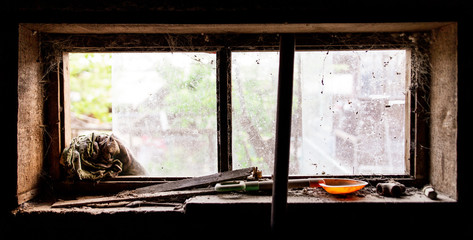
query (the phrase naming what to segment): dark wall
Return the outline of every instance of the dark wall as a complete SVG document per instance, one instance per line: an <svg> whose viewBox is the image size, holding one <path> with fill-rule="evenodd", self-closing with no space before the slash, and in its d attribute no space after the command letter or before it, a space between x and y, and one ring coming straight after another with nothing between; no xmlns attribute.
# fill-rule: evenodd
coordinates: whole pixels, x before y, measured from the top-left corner
<svg viewBox="0 0 473 240"><path fill-rule="evenodd" d="M317 1L297 0L285 1L263 0L244 0L234 1L202 0L198 1L186 0L164 0L120 1L108 0L96 1L92 0L72 1L55 0L43 1L32 1L21 0L10 3L11 12L15 13L20 21L35 22L141 22L196 23L229 23L262 22L346 22L401 21L423 21L427 20L444 21L459 17L458 9L467 9L467 2L458 0L443 1L433 0L408 0L386 1L371 0L355 1L342 0L336 1Z"/></svg>
<svg viewBox="0 0 473 240"><path fill-rule="evenodd" d="M459 203L447 206L431 205L400 205L393 206L375 205L360 205L356 208L344 206L317 207L311 210L312 221L318 222L322 219L328 219L332 223L355 222L352 228L363 227L362 233L368 233L375 228L377 233L383 233L383 227L390 229L385 236L393 236L417 229L420 237L426 230L428 235L451 230L473 234L471 215L460 221L461 216L471 213L470 208L471 197L468 176L472 168L469 151L469 106L470 102L469 83L465 79L471 79L469 71L473 65L470 16L468 1L430 1L424 0L370 1L303 1L299 0L281 1L268 0L216 1L205 0L195 1L190 0L138 1L89 0L73 1L60 0L54 1L31 1L19 0L3 2L0 10L2 29L0 41L0 79L3 91L1 95L2 108L6 113L2 114L4 127L1 134L4 138L2 152L1 177L3 202L0 235L11 232L36 236L35 231L46 233L50 238L62 228L72 233L76 226L93 225L103 223L102 227L112 229L118 226L125 228L128 233L115 232L112 236L135 236L146 233L150 233L153 228L163 231L170 229L177 234L185 232L180 225L193 229L198 234L211 234L215 226L224 226L225 221L235 224L245 220L244 209L239 209L240 215L234 219L231 215L222 215L222 209L208 209L209 213L195 214L187 217L173 216L162 220L153 215L120 214L112 216L84 216L79 214L71 216L39 215L28 217L14 217L10 213L15 201L16 185L17 132L15 127L17 122L17 98L18 22L57 23L261 23L376 22L441 21L459 21L459 76L458 159L458 185ZM304 234L311 231L318 233L325 232L317 223L311 230L312 222L303 220L305 227ZM294 217L307 217L307 209L294 208L292 213ZM267 211L263 210L261 226L268 226ZM208 222L203 221L205 214L219 216ZM350 234L342 229L339 233ZM352 236L360 236L358 232Z"/></svg>

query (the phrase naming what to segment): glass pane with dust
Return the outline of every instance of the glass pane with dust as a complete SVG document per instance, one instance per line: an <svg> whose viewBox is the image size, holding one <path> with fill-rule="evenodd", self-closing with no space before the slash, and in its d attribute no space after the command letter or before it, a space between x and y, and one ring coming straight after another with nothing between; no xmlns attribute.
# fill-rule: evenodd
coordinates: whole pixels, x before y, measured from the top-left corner
<svg viewBox="0 0 473 240"><path fill-rule="evenodd" d="M300 91L294 90L301 100L301 108L302 120L300 124L302 137L301 154L293 165L297 165L297 173L302 175L315 174L320 175L405 174L406 110L406 50L371 50L367 51L321 51L297 52L295 62L295 81L299 82L301 87Z"/></svg>
<svg viewBox="0 0 473 240"><path fill-rule="evenodd" d="M167 176L199 176L217 172L216 78L215 73L216 54L207 53L190 53L177 52L173 53L112 53L112 97L113 133L126 142L137 159L143 165L150 175Z"/></svg>
<svg viewBox="0 0 473 240"><path fill-rule="evenodd" d="M232 52L232 151L233 169L255 166L265 174L272 174L273 170L275 139L275 128L277 93L279 54L278 52Z"/></svg>
<svg viewBox="0 0 473 240"><path fill-rule="evenodd" d="M111 77L112 62L110 53L69 53L69 86L70 120L70 128L72 137L89 134L93 132L99 132L110 133L112 130L112 117L111 86L112 82Z"/></svg>
<svg viewBox="0 0 473 240"><path fill-rule="evenodd" d="M406 50L364 50L362 51L298 51L295 56L291 140L290 165L290 175L348 175L371 174L405 174L406 78ZM277 52L232 52L232 116L233 166L236 169L255 165L267 175L271 175L273 171L279 55Z"/></svg>

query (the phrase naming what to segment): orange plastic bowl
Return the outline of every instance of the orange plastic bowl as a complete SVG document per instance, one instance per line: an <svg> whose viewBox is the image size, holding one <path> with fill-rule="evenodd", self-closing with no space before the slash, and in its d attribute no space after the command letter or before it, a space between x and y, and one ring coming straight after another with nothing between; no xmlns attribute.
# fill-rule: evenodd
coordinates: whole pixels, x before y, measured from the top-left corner
<svg viewBox="0 0 473 240"><path fill-rule="evenodd" d="M355 192L361 189L367 185L368 183L364 181L349 179L329 178L325 178L323 182L319 183L320 186L324 188L324 190L331 194L347 194Z"/></svg>

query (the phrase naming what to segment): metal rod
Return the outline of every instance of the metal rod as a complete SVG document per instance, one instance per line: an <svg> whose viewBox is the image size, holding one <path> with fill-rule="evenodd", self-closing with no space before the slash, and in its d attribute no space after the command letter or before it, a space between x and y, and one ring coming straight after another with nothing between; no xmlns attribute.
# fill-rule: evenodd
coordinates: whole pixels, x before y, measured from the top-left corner
<svg viewBox="0 0 473 240"><path fill-rule="evenodd" d="M232 170L231 141L232 143L231 134L232 129L231 120L231 103L231 51L227 48L223 48L217 51L217 97L218 123L217 127L218 135L218 171L223 172Z"/></svg>
<svg viewBox="0 0 473 240"><path fill-rule="evenodd" d="M276 137L273 182L274 180L272 195L271 218L271 228L273 232L283 232L286 224L286 211L287 201L288 181L289 165L290 147L291 125L292 109L293 87L293 79L295 44L294 34L283 34L280 38L280 57L279 68L278 89L277 104L276 127Z"/></svg>

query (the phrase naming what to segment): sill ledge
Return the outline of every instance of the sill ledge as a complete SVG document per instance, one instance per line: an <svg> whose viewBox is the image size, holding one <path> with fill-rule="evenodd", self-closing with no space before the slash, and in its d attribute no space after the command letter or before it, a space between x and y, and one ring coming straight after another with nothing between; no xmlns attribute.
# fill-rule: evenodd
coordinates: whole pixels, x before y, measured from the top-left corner
<svg viewBox="0 0 473 240"><path fill-rule="evenodd" d="M144 206L132 208L128 207L83 207L61 208L52 208L50 202L29 202L24 204L14 211L14 215L47 214L66 214L70 213L92 215L104 215L126 213L149 214L175 214L179 215L186 214L187 210L193 210L200 207L209 208L213 206L223 206L227 207L236 206L240 207L247 206L259 206L265 208L270 207L272 198L270 194L223 193L225 194L195 196L189 199L181 206ZM382 205L423 204L435 204L456 203L456 201L438 192L438 198L434 200L427 198L420 190L413 188L409 188L404 196L397 198L379 196L373 187L367 187L357 193L342 196L332 195L325 192L321 189L299 190L290 190L288 194L288 207L299 206L306 206L339 205L348 206L352 203L359 207L359 204L372 205L380 204Z"/></svg>

